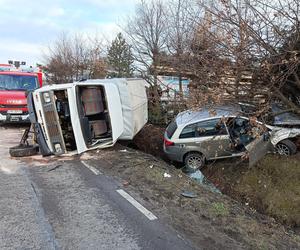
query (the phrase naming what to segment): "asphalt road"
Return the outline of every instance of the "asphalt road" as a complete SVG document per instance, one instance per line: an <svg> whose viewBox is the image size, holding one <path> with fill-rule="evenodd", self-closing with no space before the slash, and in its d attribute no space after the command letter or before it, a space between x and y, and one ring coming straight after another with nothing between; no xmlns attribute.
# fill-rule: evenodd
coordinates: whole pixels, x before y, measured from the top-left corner
<svg viewBox="0 0 300 250"><path fill-rule="evenodd" d="M80 161L57 161L49 163L45 161L21 161L9 158L8 147L17 144L21 134L21 129L14 127L5 128L0 127L0 233L0 249L130 249L194 249L190 242L182 238L171 228L160 220L159 215L155 215L141 207L142 204L136 204L135 200L130 202L116 190L124 189L119 181L101 173L101 163L94 164L92 160ZM133 200L135 194L131 194Z"/></svg>

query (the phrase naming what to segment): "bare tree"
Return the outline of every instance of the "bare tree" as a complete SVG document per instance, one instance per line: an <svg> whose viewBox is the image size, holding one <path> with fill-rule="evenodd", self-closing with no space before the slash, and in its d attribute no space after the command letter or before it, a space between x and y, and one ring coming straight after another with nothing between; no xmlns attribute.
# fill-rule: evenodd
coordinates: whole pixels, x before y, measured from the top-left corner
<svg viewBox="0 0 300 250"><path fill-rule="evenodd" d="M63 33L54 43L53 45L49 47L49 53L45 56L47 77L49 82L68 82L72 81L73 72L72 63L71 63L73 58L72 54L71 45L70 41L66 33Z"/></svg>
<svg viewBox="0 0 300 250"><path fill-rule="evenodd" d="M160 54L165 50L166 46L166 37L165 33L166 29L165 10L164 4L160 0L156 0L146 1L142 0L140 4L137 5L136 12L134 16L129 18L127 26L126 25L125 30L128 36L131 47L132 45L133 54L134 58L137 63L137 70L142 71L151 72L153 77L152 81L149 82L153 86L154 96L158 99L157 67L159 66L160 62Z"/></svg>
<svg viewBox="0 0 300 250"><path fill-rule="evenodd" d="M226 88L222 96L234 100L263 100L267 102L278 98L291 109L299 113L299 86L299 8L300 3L296 0L283 1L237 0L220 1L201 2L200 6L205 9L204 19L197 19L198 25L193 46L192 58L197 59L199 63L192 59L196 72L196 85L213 90ZM219 92L214 99L220 99ZM207 81L204 87L203 79Z"/></svg>
<svg viewBox="0 0 300 250"><path fill-rule="evenodd" d="M177 75L179 79L179 91L182 97L183 92L182 81L182 75L185 71L189 70L188 63L189 58L190 60L190 50L193 38L193 36L196 24L197 8L193 1L187 0L178 0L174 1L168 1L168 7L166 11L166 20L168 24L166 28L167 43L169 63L177 72Z"/></svg>
<svg viewBox="0 0 300 250"><path fill-rule="evenodd" d="M105 78L107 75L107 69L105 52L107 48L104 44L103 39L96 34L96 35L92 37L88 37L89 51L89 59L88 74L89 72L88 78L94 79Z"/></svg>
<svg viewBox="0 0 300 250"><path fill-rule="evenodd" d="M161 56L166 50L166 29L167 25L165 13L165 6L162 0L154 0L146 1L142 0L137 6L134 15L128 18L127 26L123 28L126 34L127 34L128 42L132 49L133 57L135 61L134 66L136 71L138 71L148 82L150 86L148 89L149 111L149 121L157 121L162 119L162 110L160 96L161 98L161 90L158 81L158 69L160 65Z"/></svg>
<svg viewBox="0 0 300 250"><path fill-rule="evenodd" d="M58 38L53 45L49 46L49 53L45 55L46 66L46 70L48 77L48 81L51 83L60 83L77 81L83 78L96 78L105 77L106 71L105 61L103 55L104 48L102 42L96 37L92 38L88 37L83 34L70 35L63 32Z"/></svg>
<svg viewBox="0 0 300 250"><path fill-rule="evenodd" d="M159 1L142 2L137 8L135 15L129 19L126 31L133 48L136 64L153 76L151 83L155 90L154 99L159 100L159 87L157 81L157 76L161 65L165 63L175 70L176 74L180 80L182 75L188 76L192 79L190 95L188 101L190 106L195 107L210 103L215 103L245 101L253 101L259 104L263 102L262 111L264 111L268 103L279 100L285 104L289 109L299 113L300 88L299 43L300 3L296 0L236 0L198 1L199 5L196 9L192 1L177 0L168 2L166 6ZM183 87L180 83L180 93Z"/></svg>

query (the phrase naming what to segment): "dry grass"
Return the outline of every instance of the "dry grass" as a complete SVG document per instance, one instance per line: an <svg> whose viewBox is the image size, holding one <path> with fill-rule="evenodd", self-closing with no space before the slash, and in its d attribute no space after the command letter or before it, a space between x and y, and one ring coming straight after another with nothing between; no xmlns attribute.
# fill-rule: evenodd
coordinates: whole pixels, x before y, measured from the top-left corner
<svg viewBox="0 0 300 250"><path fill-rule="evenodd" d="M241 177L239 182L234 189L245 197L249 202L260 210L263 211L284 223L293 226L300 226L300 162L298 157L289 157L267 156L257 167L247 170Z"/></svg>

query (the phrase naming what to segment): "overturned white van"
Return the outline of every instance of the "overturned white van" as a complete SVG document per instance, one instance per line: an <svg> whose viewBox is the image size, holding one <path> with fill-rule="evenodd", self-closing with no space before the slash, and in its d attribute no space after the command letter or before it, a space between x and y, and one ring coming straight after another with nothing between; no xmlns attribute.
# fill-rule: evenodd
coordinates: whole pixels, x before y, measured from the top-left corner
<svg viewBox="0 0 300 250"><path fill-rule="evenodd" d="M34 127L37 143L39 144L40 152L44 155L56 154L57 155L66 153L71 151L79 153L92 149L109 147L114 145L118 139L123 140L131 140L142 128L147 123L148 117L146 88L145 86L146 82L142 79L101 79L65 84L48 85L36 90L28 95L28 104L30 119Z"/></svg>

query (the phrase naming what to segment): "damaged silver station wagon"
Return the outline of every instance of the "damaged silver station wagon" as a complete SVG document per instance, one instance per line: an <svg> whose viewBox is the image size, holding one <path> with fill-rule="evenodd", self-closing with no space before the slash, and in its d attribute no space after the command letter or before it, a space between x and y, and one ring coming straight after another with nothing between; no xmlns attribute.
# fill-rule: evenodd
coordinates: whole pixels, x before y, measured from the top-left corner
<svg viewBox="0 0 300 250"><path fill-rule="evenodd" d="M248 151L249 164L253 165L268 152L275 150L282 155L291 155L297 153L297 147L296 143L300 137L300 128L286 128L275 126L266 125L243 116L239 105L237 105L214 108L213 113L208 109L203 109L200 111L186 111L178 114L174 121L169 124L164 135L164 151L170 160L185 163L185 166L191 169L198 169L204 166L206 161L234 157L239 157L244 155Z"/></svg>

